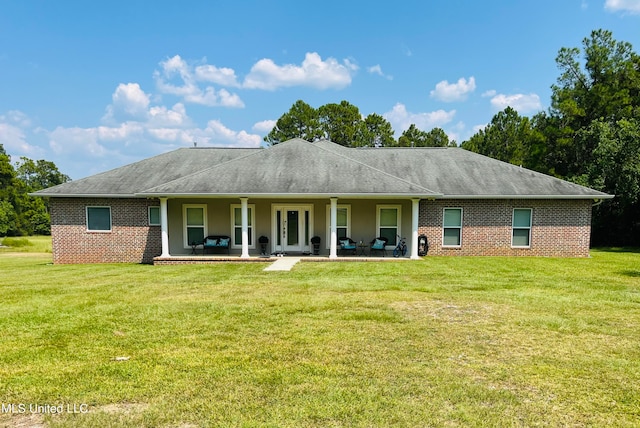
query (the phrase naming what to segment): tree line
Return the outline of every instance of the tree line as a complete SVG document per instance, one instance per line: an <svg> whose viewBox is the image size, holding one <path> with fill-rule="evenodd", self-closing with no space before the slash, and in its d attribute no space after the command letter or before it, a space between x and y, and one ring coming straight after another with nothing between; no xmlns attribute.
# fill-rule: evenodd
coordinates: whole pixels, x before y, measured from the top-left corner
<svg viewBox="0 0 640 428"><path fill-rule="evenodd" d="M29 193L71 180L67 175L61 173L53 162L42 160L34 161L25 157L21 157L14 167L2 144L0 144L0 236L46 235L50 234L50 220L48 199L29 196Z"/></svg>
<svg viewBox="0 0 640 428"><path fill-rule="evenodd" d="M293 105L288 112L282 115L277 121L274 127L264 139L269 145L274 145L292 138L300 138L310 141L325 139L344 146L352 147L436 147L457 146L456 142L450 139L442 128L435 128L427 132L419 129L413 124L401 134L397 141L394 137L394 131L390 123L379 114L373 113L363 118L357 106L343 100L340 104L332 103L321 106L316 109L299 99Z"/></svg>
<svg viewBox="0 0 640 428"><path fill-rule="evenodd" d="M594 205L592 224L592 245L640 245L640 57L629 42L616 41L610 31L599 29L583 39L582 48L561 48L555 60L561 73L552 89L550 108L529 118L508 107L494 116L489 124L461 144L462 148L615 195L615 199ZM413 124L396 140L390 123L376 113L363 117L356 106L344 101L339 104L327 104L316 109L298 100L288 112L282 115L264 140L271 145L297 137L312 141L325 138L342 145L353 147L442 147L457 146L440 127L428 131L420 130Z"/></svg>

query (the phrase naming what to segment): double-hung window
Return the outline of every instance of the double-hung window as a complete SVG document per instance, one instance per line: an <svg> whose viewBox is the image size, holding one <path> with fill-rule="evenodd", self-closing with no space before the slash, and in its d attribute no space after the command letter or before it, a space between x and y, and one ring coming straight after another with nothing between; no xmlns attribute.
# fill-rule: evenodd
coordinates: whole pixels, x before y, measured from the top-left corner
<svg viewBox="0 0 640 428"><path fill-rule="evenodd" d="M86 209L86 219L87 231L98 232L110 232L112 227L111 207L107 206L87 206Z"/></svg>
<svg viewBox="0 0 640 428"><path fill-rule="evenodd" d="M462 208L444 208L443 213L443 247L461 247L462 227Z"/></svg>
<svg viewBox="0 0 640 428"><path fill-rule="evenodd" d="M232 247L240 248L242 245L242 216L241 205L237 204L231 204L231 217L233 234L232 235ZM249 248L255 248L253 227L255 223L255 204L248 204L248 234Z"/></svg>
<svg viewBox="0 0 640 428"><path fill-rule="evenodd" d="M185 204L183 207L184 231L184 243L185 249L194 243L202 243L207 233L207 212L206 205Z"/></svg>
<svg viewBox="0 0 640 428"><path fill-rule="evenodd" d="M401 232L401 205L378 205L377 210L377 236L387 238L387 245L391 246L395 246L397 242L397 237Z"/></svg>
<svg viewBox="0 0 640 428"><path fill-rule="evenodd" d="M513 210L512 227L512 247L529 248L531 239L532 213L532 209L528 208L517 208Z"/></svg>
<svg viewBox="0 0 640 428"><path fill-rule="evenodd" d="M347 237L351 237L351 212L350 205L337 205L337 238ZM330 233L331 229L330 220L330 207L331 206L327 205L326 212L326 226L327 233L326 238L326 247L329 248L330 240Z"/></svg>
<svg viewBox="0 0 640 428"><path fill-rule="evenodd" d="M148 222L149 226L160 226L160 207L158 206L149 206L148 209Z"/></svg>

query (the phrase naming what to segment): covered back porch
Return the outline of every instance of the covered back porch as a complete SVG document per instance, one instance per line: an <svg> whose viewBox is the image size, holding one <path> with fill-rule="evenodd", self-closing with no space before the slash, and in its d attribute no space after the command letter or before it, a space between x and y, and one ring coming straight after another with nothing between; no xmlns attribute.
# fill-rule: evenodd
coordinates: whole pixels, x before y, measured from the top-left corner
<svg viewBox="0 0 640 428"><path fill-rule="evenodd" d="M159 215L162 254L154 259L154 263L179 262L183 263L231 261L270 261L279 255L302 256L306 260L338 260L344 258L352 260L366 260L392 258L392 252L400 237L406 238L407 248L406 258L418 259L419 198L402 198L394 197L373 199L364 197L340 197L336 196L307 198L301 197L254 197L250 196L228 197L191 197L160 197ZM202 243L208 235L228 239L228 248L204 248ZM371 252L370 242L379 237L387 237L386 254L382 251ZM355 250L342 251L340 241L345 236L355 242Z"/></svg>

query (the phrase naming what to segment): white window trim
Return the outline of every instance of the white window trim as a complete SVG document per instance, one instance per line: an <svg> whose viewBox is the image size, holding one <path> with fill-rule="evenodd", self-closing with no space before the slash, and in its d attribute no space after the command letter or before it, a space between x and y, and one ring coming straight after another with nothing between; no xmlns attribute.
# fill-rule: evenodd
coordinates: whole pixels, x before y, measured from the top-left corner
<svg viewBox="0 0 640 428"><path fill-rule="evenodd" d="M203 208L203 221L204 225L203 235L204 237L208 236L208 227L207 208L207 204L183 204L182 209L183 207L183 244L185 249L192 248L188 241L187 224L187 208Z"/></svg>
<svg viewBox="0 0 640 428"><path fill-rule="evenodd" d="M402 206L398 204L392 205L376 205L376 228L375 232L377 237L379 237L380 227L380 213L381 209L386 209L393 208L397 209L397 224L396 226L398 235L402 236L401 220L402 218ZM393 242L389 242L385 249L392 249L396 247L398 238L397 239L397 235Z"/></svg>
<svg viewBox="0 0 640 428"><path fill-rule="evenodd" d="M151 226L159 226L161 225L161 221L160 216L161 218L160 206L149 206L148 209L148 225ZM151 210L153 209L158 209L158 216L159 222L157 223L152 223L151 220Z"/></svg>
<svg viewBox="0 0 640 428"><path fill-rule="evenodd" d="M85 210L86 232L95 233L108 233L112 232L113 224L112 213L111 206L87 206L86 205ZM107 230L101 230L89 229L89 209L91 208L107 208L109 211L109 229Z"/></svg>
<svg viewBox="0 0 640 428"><path fill-rule="evenodd" d="M326 230L325 245L325 249L329 249L330 245L330 235L331 231L330 218L330 211L331 207L329 203L326 206ZM338 204L337 209L347 209L347 227L346 225L347 233L347 237L353 238L351 235L351 204ZM336 238L340 238L337 235Z"/></svg>
<svg viewBox="0 0 640 428"><path fill-rule="evenodd" d="M512 210L511 245L512 248L531 248L532 235L532 231L533 209L531 208L523 208L517 207ZM529 227L514 227L515 213L516 210L527 210L530 212L529 221ZM528 230L529 234L528 235L528 245L524 246L514 245L513 241L514 237L514 230Z"/></svg>
<svg viewBox="0 0 640 428"><path fill-rule="evenodd" d="M442 248L462 248L462 239L463 235L462 232L464 221L464 211L462 207L444 207L442 213ZM457 226L444 226L445 210L460 210L460 219L461 223L459 227ZM457 245L445 245L444 243L445 233L445 229L454 229L458 228L460 232L460 243Z"/></svg>
<svg viewBox="0 0 640 428"><path fill-rule="evenodd" d="M230 210L231 244L232 242L231 248L236 249L242 249L242 242L238 243L235 243L235 216L234 209L241 209L241 204L230 204ZM252 229L251 238L248 249L256 249L255 243L256 239L255 232L255 204L248 204L247 206L251 216L250 220L252 224L248 226L248 229Z"/></svg>

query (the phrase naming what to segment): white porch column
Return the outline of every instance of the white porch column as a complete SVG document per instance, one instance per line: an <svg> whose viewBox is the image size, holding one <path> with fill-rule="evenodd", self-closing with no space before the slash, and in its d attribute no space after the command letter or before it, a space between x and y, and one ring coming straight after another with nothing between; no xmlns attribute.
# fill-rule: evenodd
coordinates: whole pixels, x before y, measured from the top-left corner
<svg viewBox="0 0 640 428"><path fill-rule="evenodd" d="M161 234L161 246L162 250L161 257L170 257L169 250L168 225L168 198L164 197L160 199L160 212Z"/></svg>
<svg viewBox="0 0 640 428"><path fill-rule="evenodd" d="M420 199L412 199L412 232L411 236L410 259L419 259L418 252L418 237L419 215L419 205Z"/></svg>
<svg viewBox="0 0 640 428"><path fill-rule="evenodd" d="M241 221L242 249L241 258L249 258L249 248L248 225L248 198L242 196L241 201Z"/></svg>
<svg viewBox="0 0 640 428"><path fill-rule="evenodd" d="M337 258L337 198L333 196L330 200L330 251L329 258L332 259Z"/></svg>

